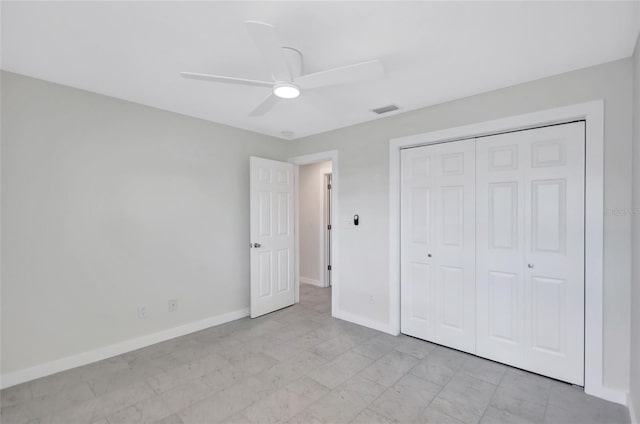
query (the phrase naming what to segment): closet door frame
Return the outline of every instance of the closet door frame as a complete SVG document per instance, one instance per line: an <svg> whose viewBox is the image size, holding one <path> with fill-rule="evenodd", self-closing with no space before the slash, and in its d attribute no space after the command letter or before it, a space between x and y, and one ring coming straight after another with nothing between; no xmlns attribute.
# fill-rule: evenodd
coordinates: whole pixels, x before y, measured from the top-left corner
<svg viewBox="0 0 640 424"><path fill-rule="evenodd" d="M603 257L604 235L604 100L597 100L589 102L452 128L390 140L389 152L390 192L390 236L389 241L390 279L390 318L388 334L400 334L400 149L473 138L489 135L581 120L585 121L586 152L585 163L585 366L585 393L622 404L626 404L626 393L603 386Z"/></svg>

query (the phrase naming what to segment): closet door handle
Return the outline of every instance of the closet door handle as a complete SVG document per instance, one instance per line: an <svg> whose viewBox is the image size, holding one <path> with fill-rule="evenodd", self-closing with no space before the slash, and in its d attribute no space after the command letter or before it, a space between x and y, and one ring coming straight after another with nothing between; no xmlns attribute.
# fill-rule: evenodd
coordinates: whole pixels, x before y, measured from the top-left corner
<svg viewBox="0 0 640 424"><path fill-rule="evenodd" d="M430 254L429 252L427 255L428 258L431 258L432 256L431 252Z"/></svg>
<svg viewBox="0 0 640 424"><path fill-rule="evenodd" d="M534 264L530 263L526 266L528 266L528 268L534 268Z"/></svg>

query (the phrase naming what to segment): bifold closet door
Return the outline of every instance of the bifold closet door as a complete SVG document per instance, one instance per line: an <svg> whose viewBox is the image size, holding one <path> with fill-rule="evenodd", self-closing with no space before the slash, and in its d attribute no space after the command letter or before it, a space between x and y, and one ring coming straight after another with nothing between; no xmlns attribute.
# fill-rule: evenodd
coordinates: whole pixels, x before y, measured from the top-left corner
<svg viewBox="0 0 640 424"><path fill-rule="evenodd" d="M583 122L566 124L510 133L476 139L477 221L477 275L477 355L583 386L584 350L584 181L585 135Z"/></svg>
<svg viewBox="0 0 640 424"><path fill-rule="evenodd" d="M401 150L401 327L403 333L472 353L475 349L476 326L475 321L475 147L474 139Z"/></svg>

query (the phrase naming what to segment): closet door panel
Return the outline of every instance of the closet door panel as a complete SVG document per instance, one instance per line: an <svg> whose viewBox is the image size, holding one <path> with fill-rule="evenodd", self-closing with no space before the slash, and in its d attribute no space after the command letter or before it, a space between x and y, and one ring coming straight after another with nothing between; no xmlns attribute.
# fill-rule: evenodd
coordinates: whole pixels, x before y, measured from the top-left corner
<svg viewBox="0 0 640 424"><path fill-rule="evenodd" d="M580 122L479 138L477 144L477 352L482 356L579 385L583 384L584 318L584 124Z"/></svg>
<svg viewBox="0 0 640 424"><path fill-rule="evenodd" d="M436 228L436 246L433 256L434 262L437 266L436 275L437 280L436 311L436 342L448 346L471 353L475 353L475 295L475 140L465 140L436 146L440 153L435 169L437 175Z"/></svg>
<svg viewBox="0 0 640 424"><path fill-rule="evenodd" d="M477 247L476 253L477 325L477 351L479 355L518 366L525 364L518 359L524 356L525 323L524 220L524 177L522 168L527 152L526 148L511 137L497 136L477 139L476 185L477 203L476 213Z"/></svg>
<svg viewBox="0 0 640 424"><path fill-rule="evenodd" d="M530 308L528 319L530 335L528 348L528 360L530 368L548 376L580 385L584 383L584 175L585 142L584 122L573 123L540 129L530 133L530 164L526 170L528 194L525 199L526 240L525 253L527 265L525 269Z"/></svg>
<svg viewBox="0 0 640 424"><path fill-rule="evenodd" d="M434 283L434 268L432 259L426 253L434 250L435 229L433 228L434 200L434 187L435 179L433 173L434 152L430 150L409 149L401 151L401 306L401 328L404 333L424 339L435 340L435 312L433 298L435 292Z"/></svg>
<svg viewBox="0 0 640 424"><path fill-rule="evenodd" d="M471 352L475 351L475 305L474 256L475 236L473 210L475 202L475 148L473 140L402 150L401 156L401 328L403 333Z"/></svg>

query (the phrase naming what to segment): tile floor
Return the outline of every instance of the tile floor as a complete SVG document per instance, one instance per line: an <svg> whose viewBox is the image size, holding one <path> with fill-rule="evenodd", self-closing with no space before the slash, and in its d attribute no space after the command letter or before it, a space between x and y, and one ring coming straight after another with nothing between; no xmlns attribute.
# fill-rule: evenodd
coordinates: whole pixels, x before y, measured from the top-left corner
<svg viewBox="0 0 640 424"><path fill-rule="evenodd" d="M395 337L330 317L330 290L302 284L300 304L254 320L246 318L96 363L10 388L1 392L1 422L5 424L84 423L89 424L152 423L176 424L205 423L484 423L556 423L561 424L626 423L630 421L626 408L585 395L579 388L405 336Z"/></svg>

